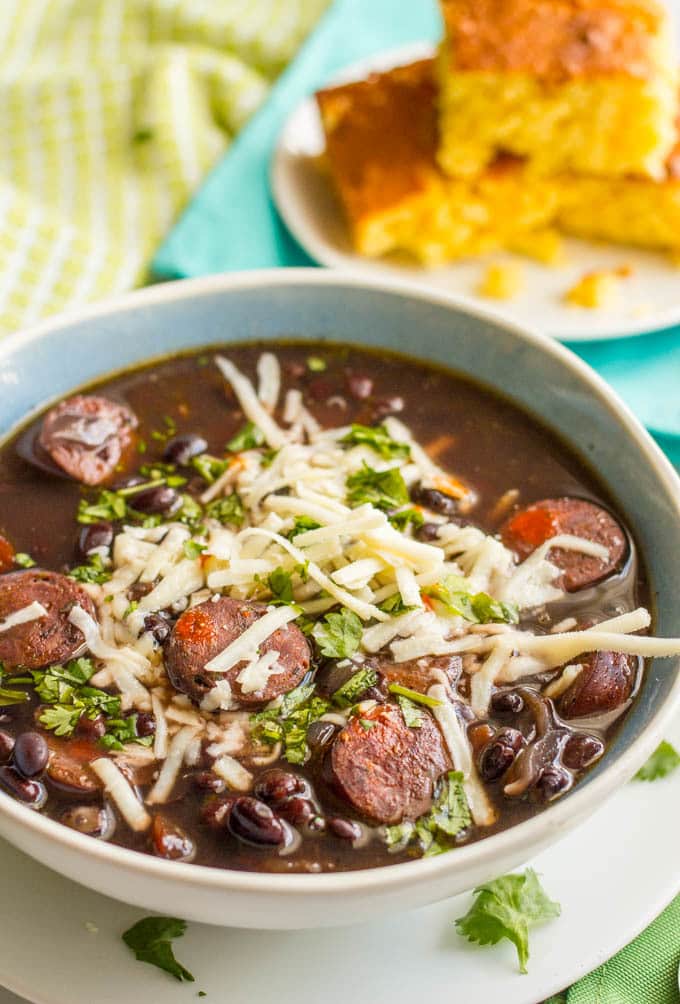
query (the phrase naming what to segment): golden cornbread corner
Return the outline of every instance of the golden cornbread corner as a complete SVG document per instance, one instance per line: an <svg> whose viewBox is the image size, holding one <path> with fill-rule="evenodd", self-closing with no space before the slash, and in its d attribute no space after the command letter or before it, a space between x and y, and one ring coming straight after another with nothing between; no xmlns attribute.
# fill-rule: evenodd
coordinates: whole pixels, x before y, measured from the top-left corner
<svg viewBox="0 0 680 1004"><path fill-rule="evenodd" d="M437 64L441 93L439 102L441 137L438 162L447 174L465 178L481 173L501 151L529 158L532 170L546 173L569 172L615 176L634 174L658 178L663 176L665 161L675 141L678 85L677 58L670 15L662 5L651 0L440 0L446 29Z"/></svg>
<svg viewBox="0 0 680 1004"><path fill-rule="evenodd" d="M640 177L598 177L565 172L554 175L535 175L522 159L502 154L478 176L464 179L445 176L436 160L438 139L434 61L424 60L321 92L316 96L326 137L326 165L344 211L357 252L371 257L404 252L429 266L498 249L516 251L547 263L560 259L559 231L578 236L678 253L680 245L680 148L669 156L663 181Z"/></svg>

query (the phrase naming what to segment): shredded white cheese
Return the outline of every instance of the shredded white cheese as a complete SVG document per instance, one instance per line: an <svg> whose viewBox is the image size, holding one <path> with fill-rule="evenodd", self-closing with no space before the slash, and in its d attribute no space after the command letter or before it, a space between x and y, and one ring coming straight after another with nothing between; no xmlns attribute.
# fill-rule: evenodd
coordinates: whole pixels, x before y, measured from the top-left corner
<svg viewBox="0 0 680 1004"><path fill-rule="evenodd" d="M205 670L212 672L226 672L241 661L249 659L256 653L259 646L278 630L283 627L298 616L297 610L293 607L283 606L268 609L265 615L259 618L236 639L205 665Z"/></svg>
<svg viewBox="0 0 680 1004"><path fill-rule="evenodd" d="M48 612L43 605L36 601L33 602L22 608L12 613L0 622L0 633L5 632L16 626L34 621L48 615Z"/></svg>
<svg viewBox="0 0 680 1004"><path fill-rule="evenodd" d="M138 798L133 789L121 771L111 759L105 758L100 758L93 761L90 765L102 782L107 792L116 805L129 826L138 833L147 829L151 824L151 818Z"/></svg>

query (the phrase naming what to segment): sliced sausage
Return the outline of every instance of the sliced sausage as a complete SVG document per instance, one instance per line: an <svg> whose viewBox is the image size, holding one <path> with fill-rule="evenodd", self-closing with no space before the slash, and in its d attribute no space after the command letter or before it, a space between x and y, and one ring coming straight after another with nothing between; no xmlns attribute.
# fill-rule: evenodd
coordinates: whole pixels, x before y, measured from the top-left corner
<svg viewBox="0 0 680 1004"><path fill-rule="evenodd" d="M283 671L270 674L263 688L253 693L244 693L237 679L246 662L240 662L225 673L216 673L203 670L205 665L235 640L258 619L266 613L265 605L223 597L216 601L207 601L187 611L177 620L165 650L165 665L171 684L198 704L221 678L229 681L234 699L244 706L260 706L295 687L310 669L311 655L309 645L301 631L290 623L274 632L259 648L260 655L270 651L279 652L278 665L283 667Z"/></svg>
<svg viewBox="0 0 680 1004"><path fill-rule="evenodd" d="M69 794L76 794L81 797L93 795L99 792L101 788L99 779L88 765L103 754L88 740L64 740L50 734L46 737L50 752L46 771L48 779L55 785Z"/></svg>
<svg viewBox="0 0 680 1004"><path fill-rule="evenodd" d="M15 551L10 542L0 533L0 574L11 570L14 566Z"/></svg>
<svg viewBox="0 0 680 1004"><path fill-rule="evenodd" d="M124 405L96 395L77 395L61 402L49 411L43 421L39 436L39 445L56 465L76 480L88 485L98 485L111 476L132 439L132 432L137 425L137 419L133 412Z"/></svg>
<svg viewBox="0 0 680 1004"><path fill-rule="evenodd" d="M615 710L628 700L632 693L639 673L640 663L638 657L609 651L588 653L578 658L583 668L569 688L564 692L558 702L558 707L562 716L568 719L591 716Z"/></svg>
<svg viewBox="0 0 680 1004"><path fill-rule="evenodd" d="M428 810L431 804L435 782L439 776L451 766L439 730L429 714L425 714L420 728L408 728L398 705L382 703L360 717L353 717L337 737L330 752L330 771L333 785L359 814L371 821L386 824L394 824L406 819L414 819Z"/></svg>
<svg viewBox="0 0 680 1004"><path fill-rule="evenodd" d="M410 689L424 693L435 683L441 683L441 673L447 678L451 686L455 686L462 669L462 659L456 655L448 656L428 656L399 663L395 663L387 661L380 661L374 666L387 683L396 683Z"/></svg>
<svg viewBox="0 0 680 1004"><path fill-rule="evenodd" d="M524 559L548 539L560 534L567 534L583 538L606 547L610 553L605 560L578 552L556 548L549 552L549 560L562 571L556 584L567 591L572 592L595 584L610 575L620 567L628 551L628 543L625 531L609 512L597 504L579 498L564 497L541 500L516 513L505 522L500 532L504 544L516 552L520 559Z"/></svg>
<svg viewBox="0 0 680 1004"><path fill-rule="evenodd" d="M54 663L62 663L72 657L84 643L83 635L68 619L71 609L77 604L94 617L95 611L94 604L86 592L73 580L58 573L36 569L31 569L0 575L0 623L33 602L39 602L46 610L48 615L0 631L0 660L9 668L20 666L35 669Z"/></svg>

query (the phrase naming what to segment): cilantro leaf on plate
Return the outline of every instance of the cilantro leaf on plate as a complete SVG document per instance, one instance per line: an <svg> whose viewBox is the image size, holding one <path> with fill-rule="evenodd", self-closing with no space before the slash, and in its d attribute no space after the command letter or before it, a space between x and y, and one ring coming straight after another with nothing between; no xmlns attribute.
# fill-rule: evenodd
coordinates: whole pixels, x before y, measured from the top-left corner
<svg viewBox="0 0 680 1004"><path fill-rule="evenodd" d="M636 774L634 779L642 781L653 781L665 777L680 766L680 755L669 742L663 741L652 755Z"/></svg>
<svg viewBox="0 0 680 1004"><path fill-rule="evenodd" d="M312 631L312 635L320 648L321 654L329 658L335 658L339 659L351 657L358 649L362 635L362 624L360 618L352 611L344 607L338 612L328 613L322 621L317 622Z"/></svg>
<svg viewBox="0 0 680 1004"><path fill-rule="evenodd" d="M561 911L559 904L549 898L543 889L534 870L528 867L523 874L508 874L483 885L475 889L476 898L467 914L455 921L458 932L469 940L482 945L495 944L505 937L515 945L521 973L526 973L529 956L529 930L531 926L558 917Z"/></svg>
<svg viewBox="0 0 680 1004"><path fill-rule="evenodd" d="M171 941L184 935L187 925L185 921L176 918L152 916L142 919L122 934L122 940L134 952L136 959L154 965L168 973L180 981L194 982L194 976L175 958Z"/></svg>

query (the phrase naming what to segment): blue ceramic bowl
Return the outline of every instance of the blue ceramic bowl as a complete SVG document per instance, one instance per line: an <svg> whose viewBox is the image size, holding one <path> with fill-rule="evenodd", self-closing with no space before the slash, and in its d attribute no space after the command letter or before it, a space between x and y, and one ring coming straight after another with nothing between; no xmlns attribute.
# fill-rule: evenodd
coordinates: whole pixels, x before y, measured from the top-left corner
<svg viewBox="0 0 680 1004"><path fill-rule="evenodd" d="M311 339L325 338L393 348L449 367L501 391L567 441L610 487L638 540L651 579L657 634L674 635L680 629L680 592L677 587L677 557L680 552L680 482L655 444L606 384L564 347L441 294L383 281L367 282L335 271L281 270L224 276L160 286L46 324L0 342L0 433L5 435L31 411L95 378L153 357L208 344L295 335ZM261 875L170 863L87 839L4 797L0 798L0 832L30 854L63 873L112 896L162 911L176 911L178 901L186 918L239 926L298 927L345 923L399 907L413 907L465 890L520 863L598 807L603 799L632 776L663 737L664 728L680 703L680 680L673 660L656 660L649 665L640 694L606 756L576 789L537 817L490 838L438 858L341 875Z"/></svg>

